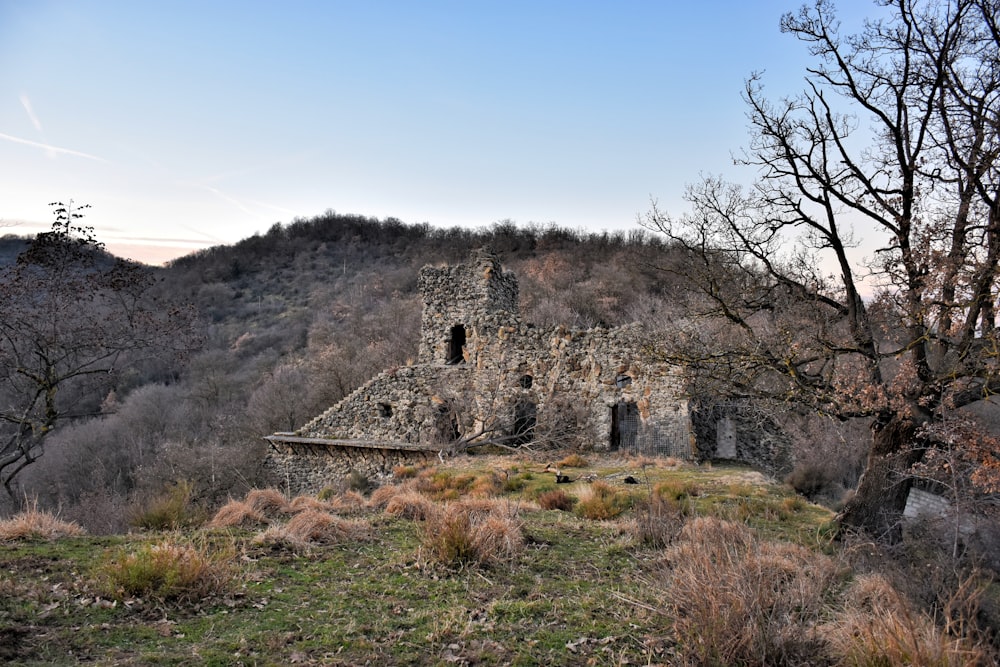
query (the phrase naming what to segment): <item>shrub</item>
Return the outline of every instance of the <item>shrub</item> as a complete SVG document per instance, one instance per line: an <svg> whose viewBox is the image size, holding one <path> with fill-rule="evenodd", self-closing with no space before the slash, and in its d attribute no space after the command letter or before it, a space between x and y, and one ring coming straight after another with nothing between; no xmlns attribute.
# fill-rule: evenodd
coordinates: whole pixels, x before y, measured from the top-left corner
<svg viewBox="0 0 1000 667"><path fill-rule="evenodd" d="M630 494L618 491L605 482L597 481L586 488L586 493L575 506L576 513L582 517L593 520L605 520L617 517L631 507L633 500Z"/></svg>
<svg viewBox="0 0 1000 667"><path fill-rule="evenodd" d="M372 485L368 477L363 473L357 470L351 470L345 481L346 490L362 493L366 493L372 486Z"/></svg>
<svg viewBox="0 0 1000 667"><path fill-rule="evenodd" d="M283 528L284 532L295 540L311 543L332 544L364 537L367 532L367 525L354 521L349 521L325 512L313 509L306 509L292 517Z"/></svg>
<svg viewBox="0 0 1000 667"><path fill-rule="evenodd" d="M575 468L583 468L590 465L588 461L584 457L577 453L571 453L558 462L558 467Z"/></svg>
<svg viewBox="0 0 1000 667"><path fill-rule="evenodd" d="M404 491L391 496L385 505L385 514L411 520L424 521L436 511L436 505L427 497L414 491Z"/></svg>
<svg viewBox="0 0 1000 667"><path fill-rule="evenodd" d="M217 511L211 520L205 526L211 529L235 527L247 527L267 524L268 520L264 515L253 509L249 503L235 500L229 502Z"/></svg>
<svg viewBox="0 0 1000 667"><path fill-rule="evenodd" d="M677 503L654 494L639 507L632 525L632 532L637 542L644 545L655 548L662 548L671 544L677 536L683 526L686 514L686 505L682 507Z"/></svg>
<svg viewBox="0 0 1000 667"><path fill-rule="evenodd" d="M538 505L544 509L549 510L553 510L568 511L572 510L577 501L577 498L560 489L553 489L542 493L538 495L537 500Z"/></svg>
<svg viewBox="0 0 1000 667"><path fill-rule="evenodd" d="M414 466L398 465L393 468L393 477L398 480L402 480L415 478L417 474L417 468Z"/></svg>
<svg viewBox="0 0 1000 667"><path fill-rule="evenodd" d="M275 519L278 515L290 513L289 503L284 494L275 489L253 489L246 494L245 499L245 503L254 511Z"/></svg>
<svg viewBox="0 0 1000 667"><path fill-rule="evenodd" d="M435 512L424 522L422 544L437 561L449 567L461 566L469 564L489 565L512 559L523 550L524 540L521 524L516 512L504 511L506 506L496 503L489 507L481 503L473 505L462 502L450 505L442 511Z"/></svg>
<svg viewBox="0 0 1000 667"><path fill-rule="evenodd" d="M165 541L158 544L142 546L132 552L118 552L99 566L98 575L110 597L120 600L136 596L148 596L164 601L192 601L223 592L230 584L234 575L224 555L211 555L204 549L187 544Z"/></svg>
<svg viewBox="0 0 1000 667"><path fill-rule="evenodd" d="M880 574L870 574L857 577L845 593L845 611L828 627L830 643L846 664L861 665L930 665L939 667L990 664L990 650L960 636L953 636L935 625L932 619L918 612L894 589L889 580Z"/></svg>
<svg viewBox="0 0 1000 667"><path fill-rule="evenodd" d="M152 530L174 530L195 525L203 521L203 513L192 504L193 486L190 482L181 480L177 482L164 492L157 496L134 512L131 524L135 527Z"/></svg>
<svg viewBox="0 0 1000 667"><path fill-rule="evenodd" d="M8 541L32 539L43 539L47 540L84 535L86 531L76 523L64 521L49 513L37 510L37 506L19 513L8 519L0 521L0 540Z"/></svg>
<svg viewBox="0 0 1000 667"><path fill-rule="evenodd" d="M750 529L740 524L708 517L693 519L684 526L677 541L670 549L665 560L671 565L665 572L664 591L667 603L666 615L671 619L682 662L689 664L804 664L821 658L826 646L814 629L823 612L823 600L837 570L831 559L793 544L761 541Z"/></svg>

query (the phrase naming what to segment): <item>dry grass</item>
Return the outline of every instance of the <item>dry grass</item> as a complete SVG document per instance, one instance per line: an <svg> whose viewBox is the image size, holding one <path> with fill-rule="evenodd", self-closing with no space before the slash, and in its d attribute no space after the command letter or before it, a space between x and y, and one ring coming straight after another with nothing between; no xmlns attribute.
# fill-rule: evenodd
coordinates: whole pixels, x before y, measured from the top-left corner
<svg viewBox="0 0 1000 667"><path fill-rule="evenodd" d="M613 519L619 516L632 506L634 500L630 494L617 490L605 482L597 481L581 489L579 502L575 505L575 512L581 517L593 520L606 520Z"/></svg>
<svg viewBox="0 0 1000 667"><path fill-rule="evenodd" d="M310 508L302 510L296 514L285 524L274 524L255 538L255 542L285 546L297 551L304 551L314 546L336 544L356 540L363 540L369 538L370 530L368 524L362 521L345 519L333 515L325 511Z"/></svg>
<svg viewBox="0 0 1000 667"><path fill-rule="evenodd" d="M363 537L367 534L367 524L346 520L325 512L309 509L298 513L290 519L284 527L287 533L296 538L313 543L330 544Z"/></svg>
<svg viewBox="0 0 1000 667"><path fill-rule="evenodd" d="M826 638L836 653L842 657L845 664L874 667L884 665L914 665L942 667L991 664L990 655L984 648L960 636L952 636L936 625L932 619L914 609L911 604L900 595L885 576L880 574L867 574L856 578L844 595L842 611L833 623L826 626Z"/></svg>
<svg viewBox="0 0 1000 667"><path fill-rule="evenodd" d="M231 500L218 510L211 520L206 524L207 528L213 529L235 527L251 527L265 525L269 522L266 516L257 511L246 502L242 501Z"/></svg>
<svg viewBox="0 0 1000 667"><path fill-rule="evenodd" d="M384 512L388 515L410 520L423 521L438 511L437 505L424 495L412 490L404 490L390 496L386 503Z"/></svg>
<svg viewBox="0 0 1000 667"><path fill-rule="evenodd" d="M61 520L50 513L37 510L36 505L31 508L17 514L6 520L0 521L0 540L7 541L35 539L49 540L83 535L87 532L76 523Z"/></svg>
<svg viewBox="0 0 1000 667"><path fill-rule="evenodd" d="M325 502L313 496L303 495L293 498L289 503L289 513L294 514L307 510L328 511L330 506Z"/></svg>
<svg viewBox="0 0 1000 667"><path fill-rule="evenodd" d="M555 489L538 494L537 503L542 509L549 510L571 511L577 502L577 498L560 489Z"/></svg>
<svg viewBox="0 0 1000 667"><path fill-rule="evenodd" d="M138 596L146 596L165 601L194 601L223 592L232 582L234 575L227 554L210 554L207 549L170 541L165 541L158 544L142 546L132 552L121 552L108 558L98 569L97 574L109 596L121 600Z"/></svg>
<svg viewBox="0 0 1000 667"><path fill-rule="evenodd" d="M372 492L368 499L368 506L374 509L384 509L392 497L410 489L410 485L388 484L379 487Z"/></svg>
<svg viewBox="0 0 1000 667"><path fill-rule="evenodd" d="M557 463L557 467L572 468L584 468L590 465L589 461L578 453L571 453Z"/></svg>
<svg viewBox="0 0 1000 667"><path fill-rule="evenodd" d="M281 515L291 512L289 502L281 492L275 489L253 489L246 494L245 499L245 503L254 511L262 514L272 519L277 518Z"/></svg>
<svg viewBox="0 0 1000 667"><path fill-rule="evenodd" d="M349 490L335 496L328 500L328 506L330 511L343 515L355 515L364 513L368 506L368 502L361 493Z"/></svg>
<svg viewBox="0 0 1000 667"><path fill-rule="evenodd" d="M435 500L442 501L448 501L455 500L469 493L476 482L477 476L473 474L463 473L457 473L447 470L430 468L421 472L415 480L417 490Z"/></svg>
<svg viewBox="0 0 1000 667"><path fill-rule="evenodd" d="M770 664L802 664L822 655L826 645L815 631L823 608L823 599L838 569L830 558L790 543L762 541L746 526L713 518L698 518L686 523L678 540L667 552L664 587L667 609L678 644L679 655L685 664Z"/></svg>
<svg viewBox="0 0 1000 667"><path fill-rule="evenodd" d="M658 495L652 497L640 503L629 526L630 531L637 542L646 546L656 548L664 548L673 543L683 527L687 513L686 509L677 503L666 499Z"/></svg>
<svg viewBox="0 0 1000 667"><path fill-rule="evenodd" d="M423 524L423 545L438 562L450 567L459 567L471 564L488 566L511 560L522 552L525 544L521 521L515 508L501 503L494 503L488 512L485 504L464 501L450 505L428 517Z"/></svg>

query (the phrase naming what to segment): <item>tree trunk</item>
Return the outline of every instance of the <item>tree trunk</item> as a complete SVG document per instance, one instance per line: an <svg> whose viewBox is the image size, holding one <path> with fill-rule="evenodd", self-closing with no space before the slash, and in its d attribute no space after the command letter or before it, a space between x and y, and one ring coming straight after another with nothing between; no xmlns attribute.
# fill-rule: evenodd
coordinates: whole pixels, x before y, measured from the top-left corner
<svg viewBox="0 0 1000 667"><path fill-rule="evenodd" d="M912 485L911 466L923 458L924 450L915 436L917 427L912 420L893 417L886 423L873 425L872 444L864 471L855 494L842 509L838 517L841 530L852 529L864 532L876 539L897 543L902 537L902 517L909 491Z"/></svg>

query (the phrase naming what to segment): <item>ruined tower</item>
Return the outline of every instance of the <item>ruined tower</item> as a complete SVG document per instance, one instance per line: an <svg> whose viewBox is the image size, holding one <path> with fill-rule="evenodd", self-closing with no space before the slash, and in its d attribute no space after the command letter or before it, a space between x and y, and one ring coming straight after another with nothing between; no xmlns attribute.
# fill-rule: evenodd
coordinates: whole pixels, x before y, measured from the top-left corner
<svg viewBox="0 0 1000 667"><path fill-rule="evenodd" d="M426 364L460 364L466 360L465 346L475 327L479 336L489 336L492 329L516 318L518 309L518 284L515 275L504 272L498 257L492 249L484 248L475 252L470 262L452 266L438 267L424 266L419 273L418 284L423 304L419 362Z"/></svg>

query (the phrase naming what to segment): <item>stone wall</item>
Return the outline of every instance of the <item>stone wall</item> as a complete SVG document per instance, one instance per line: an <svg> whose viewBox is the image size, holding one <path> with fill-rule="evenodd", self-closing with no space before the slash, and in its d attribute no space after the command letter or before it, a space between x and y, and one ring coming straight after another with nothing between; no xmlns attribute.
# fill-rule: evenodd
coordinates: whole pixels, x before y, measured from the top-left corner
<svg viewBox="0 0 1000 667"><path fill-rule="evenodd" d="M396 368L385 371L355 391L336 405L297 431L296 436L332 439L390 441L431 446L448 442L453 434L451 408L440 395L442 386L466 384L471 370L469 366L416 365Z"/></svg>
<svg viewBox="0 0 1000 667"><path fill-rule="evenodd" d="M793 466L791 440L770 417L752 402L745 400L709 401L699 400L690 405L690 416L695 444L693 455L700 461L713 460L730 460L748 464L779 478L788 474Z"/></svg>
<svg viewBox="0 0 1000 667"><path fill-rule="evenodd" d="M508 444L547 439L549 445L690 457L692 440L687 397L678 370L656 359L659 343L639 324L622 327L575 330L559 327L536 327L520 320L517 314L518 284L513 274L504 273L496 255L487 250L476 251L469 263L451 267L423 267L418 278L424 304L418 364L386 370L290 436L303 441L353 441L355 449L329 448L335 455L316 458L305 449L274 455L275 465L288 480L302 478L314 487L330 475L344 475L355 469L390 465L372 454L372 460L363 459L359 442L386 451L395 444L401 450L421 449L420 456L438 452L460 437L498 440Z"/></svg>
<svg viewBox="0 0 1000 667"><path fill-rule="evenodd" d="M359 473L373 481L385 480L391 477L393 469L398 466L416 465L430 460L436 455L432 452L356 447L342 447L330 446L323 452L306 453L296 452L290 447L281 447L282 451L270 451L264 463L266 472L273 485L285 492L290 497L302 494L316 494L328 487L338 488L353 472Z"/></svg>
<svg viewBox="0 0 1000 667"><path fill-rule="evenodd" d="M449 351L455 327L469 328L477 324L481 327L493 315L515 316L518 308L518 283L514 275L504 272L497 256L487 248L474 252L469 263L443 267L424 266L418 275L418 287L423 299L421 338L419 349L419 363L447 363L450 359Z"/></svg>

